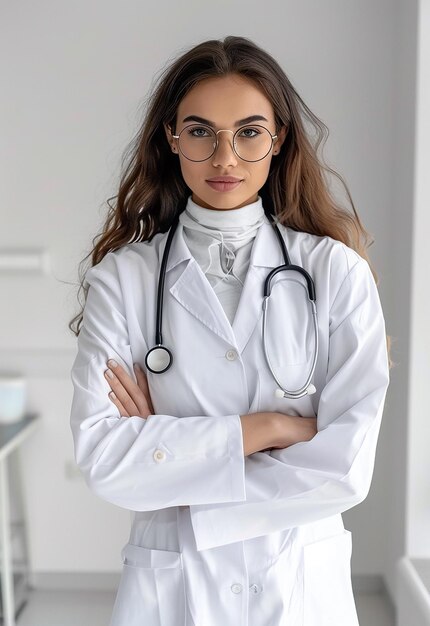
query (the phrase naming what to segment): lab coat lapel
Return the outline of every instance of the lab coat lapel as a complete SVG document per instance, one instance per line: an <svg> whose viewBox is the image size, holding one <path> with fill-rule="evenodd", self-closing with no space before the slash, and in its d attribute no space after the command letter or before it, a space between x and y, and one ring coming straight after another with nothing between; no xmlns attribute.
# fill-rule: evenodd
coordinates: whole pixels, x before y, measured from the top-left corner
<svg viewBox="0 0 430 626"><path fill-rule="evenodd" d="M230 345L236 347L236 340L231 326L219 300L202 270L191 254L183 236L183 224L178 224L177 231L172 242L166 274L170 273L182 261L189 261L186 266L173 283L169 290L171 295L192 315L201 323L224 340Z"/></svg>
<svg viewBox="0 0 430 626"><path fill-rule="evenodd" d="M232 328L235 336L239 353L243 351L257 323L261 319L262 313L264 281L270 270L284 263L282 253L277 238L267 217L258 231L252 248L249 267L245 280Z"/></svg>
<svg viewBox="0 0 430 626"><path fill-rule="evenodd" d="M170 287L170 294L192 315L201 323L228 343L242 353L262 313L263 293L264 281L270 269L283 264L283 257L277 238L267 217L258 231L252 248L249 267L241 294L233 324L231 325L218 298L200 267L191 254L183 237L183 225L179 224L172 243L166 273L168 274L183 261L189 262Z"/></svg>

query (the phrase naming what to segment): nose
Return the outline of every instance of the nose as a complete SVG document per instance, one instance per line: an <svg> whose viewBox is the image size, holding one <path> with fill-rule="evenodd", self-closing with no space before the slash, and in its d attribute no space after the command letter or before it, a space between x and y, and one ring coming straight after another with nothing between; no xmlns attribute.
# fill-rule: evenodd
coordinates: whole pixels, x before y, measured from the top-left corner
<svg viewBox="0 0 430 626"><path fill-rule="evenodd" d="M233 132L229 130L221 131L216 132L218 141L212 159L212 163L215 167L220 166L224 167L229 166L237 166L237 157L233 149ZM221 132L230 133L222 137Z"/></svg>

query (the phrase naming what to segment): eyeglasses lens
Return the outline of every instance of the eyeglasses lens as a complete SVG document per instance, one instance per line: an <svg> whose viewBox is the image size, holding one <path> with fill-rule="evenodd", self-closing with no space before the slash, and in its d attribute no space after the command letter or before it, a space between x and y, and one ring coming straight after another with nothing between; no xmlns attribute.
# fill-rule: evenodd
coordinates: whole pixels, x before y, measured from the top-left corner
<svg viewBox="0 0 430 626"><path fill-rule="evenodd" d="M246 126L239 129L234 136L235 147L237 155L242 159L246 161L257 161L262 159L270 152L272 145L272 137L267 128L255 124L254 126ZM203 161L209 158L214 154L216 146L216 133L209 127L199 125L192 125L184 128L181 132L179 138L179 147L183 155L190 160L195 161Z"/></svg>

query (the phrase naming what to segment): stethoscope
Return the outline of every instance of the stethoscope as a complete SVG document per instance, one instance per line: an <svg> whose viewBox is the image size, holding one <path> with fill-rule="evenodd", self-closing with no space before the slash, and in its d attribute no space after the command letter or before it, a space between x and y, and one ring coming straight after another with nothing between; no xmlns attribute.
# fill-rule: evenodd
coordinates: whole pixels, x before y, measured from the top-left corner
<svg viewBox="0 0 430 626"><path fill-rule="evenodd" d="M291 264L285 241L275 221L271 221L269 214L269 220L275 231L282 249L285 264L277 267L270 271L264 282L263 304L262 340L265 357L270 371L278 386L275 392L276 398L284 398L297 399L316 392L316 388L311 382L314 375L318 354L318 324L316 304L315 286L312 278L304 268ZM271 281L281 271L297 271L305 278L307 286L307 294L311 306L314 330L314 350L311 368L305 383L302 387L294 391L288 390L283 387L273 370L267 350L266 341L266 329L268 305L271 292ZM166 371L171 367L173 360L172 352L162 343L162 318L164 286L167 262L172 241L179 222L179 214L171 227L167 239L160 268L158 284L156 323L155 346L147 352L145 359L147 369L154 374L160 374ZM300 282L304 289L304 285Z"/></svg>

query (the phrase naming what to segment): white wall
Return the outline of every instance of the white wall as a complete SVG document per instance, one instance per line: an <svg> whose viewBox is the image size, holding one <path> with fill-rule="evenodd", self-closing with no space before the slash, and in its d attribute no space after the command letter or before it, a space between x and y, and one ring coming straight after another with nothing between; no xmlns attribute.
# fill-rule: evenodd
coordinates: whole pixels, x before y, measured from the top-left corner
<svg viewBox="0 0 430 626"><path fill-rule="evenodd" d="M385 531L381 538L385 548L384 575L393 599L397 597L396 572L396 563L406 551L407 500L406 495L408 464L407 452L409 435L408 423L411 419L409 399L411 395L410 361L411 357L411 338L410 333L412 314L412 258L414 246L414 219L416 147L416 97L418 0L396 0L393 8L395 17L393 96L393 171L391 187L389 230L390 247L389 254L390 265L388 279L389 290L386 311L386 316L390 332L394 336L393 357L397 364L391 374L391 384L385 414L385 421L389 426L386 440L387 452L384 465L386 476L384 487L387 500Z"/></svg>
<svg viewBox="0 0 430 626"><path fill-rule="evenodd" d="M8 4L2 24L0 56L4 81L10 85L0 102L3 145L1 156L2 220L7 217L7 228L0 228L0 247L40 247L48 249L54 273L49 276L1 276L0 289L11 294L0 310L0 362L15 365L30 375L29 407L43 413L43 426L23 450L27 505L32 522L30 539L32 566L35 572L119 570L119 550L128 537L129 514L96 498L81 481L65 480L64 465L73 455L68 422L72 390L69 375L76 342L66 326L75 310L75 292L68 282L77 280L77 264L87 251L104 217L106 198L116 193L120 158L140 118L138 113L153 79L169 59L201 40L234 34L247 36L270 51L279 61L308 105L331 129L325 153L328 162L346 178L359 214L377 240L370 252L380 279L380 292L388 321L397 323L387 331L401 337L407 309L393 297L399 274L392 263L399 241L393 222L408 230L410 221L395 201L393 189L402 167L396 161L395 117L399 94L396 29L400 9L390 0L347 2L340 0L245 2L221 0L206 5L189 0L180 3L161 1L156 3L92 1L58 2L43 0ZM391 565L389 555L399 533L387 540L387 513L392 506L392 451L402 444L402 403L389 390L373 482L368 500L345 515L345 523L354 533L353 573L380 573ZM411 255L406 237L406 259Z"/></svg>

